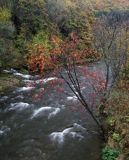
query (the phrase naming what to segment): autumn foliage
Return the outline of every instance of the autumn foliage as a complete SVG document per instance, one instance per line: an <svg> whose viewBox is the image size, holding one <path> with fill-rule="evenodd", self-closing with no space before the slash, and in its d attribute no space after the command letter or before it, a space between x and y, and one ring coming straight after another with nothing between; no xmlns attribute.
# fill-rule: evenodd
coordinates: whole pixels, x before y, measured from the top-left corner
<svg viewBox="0 0 129 160"><path fill-rule="evenodd" d="M73 60L77 63L81 63L80 64L84 63L89 59L95 59L99 58L100 55L91 49L90 48L86 48L82 50L80 50L79 45L80 40L78 36L74 33L71 33L67 39L63 40L57 36L53 36L51 37L49 42L51 47L49 49L47 48L42 44L38 44L30 47L29 52L28 64L31 71L36 72L40 72L40 74L43 74L46 70L51 69L56 69L60 67L65 63L68 62L68 63Z"/></svg>

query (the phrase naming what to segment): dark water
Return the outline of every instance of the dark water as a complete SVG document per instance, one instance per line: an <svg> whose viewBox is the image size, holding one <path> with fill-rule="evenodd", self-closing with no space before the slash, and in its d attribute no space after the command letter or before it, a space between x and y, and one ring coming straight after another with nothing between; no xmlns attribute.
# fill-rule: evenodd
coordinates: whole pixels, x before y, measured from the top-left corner
<svg viewBox="0 0 129 160"><path fill-rule="evenodd" d="M22 77L22 86L6 94L6 96L0 98L0 160L100 160L100 153L102 141L100 135L99 137L98 128L94 122L85 110L78 101L66 84L62 83L59 83L57 77L53 77L51 75L41 83L41 79L36 78L36 82L34 79L35 78L28 75L23 75L16 72L12 70L13 74L15 74ZM101 63L96 63L90 66L89 65L89 70L92 70L105 72L104 65ZM87 92L93 90L89 87L83 87L84 91L86 92L86 96L88 96ZM81 76L79 80L86 81L85 77ZM42 91L45 86L46 90ZM39 97L40 93L42 95ZM43 94L40 92L43 91ZM90 101L90 97L88 97Z"/></svg>

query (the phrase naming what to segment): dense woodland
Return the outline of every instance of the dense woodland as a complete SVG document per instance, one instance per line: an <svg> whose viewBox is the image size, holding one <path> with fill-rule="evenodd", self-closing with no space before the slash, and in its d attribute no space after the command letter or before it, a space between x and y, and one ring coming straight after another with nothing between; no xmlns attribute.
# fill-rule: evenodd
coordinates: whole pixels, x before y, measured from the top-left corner
<svg viewBox="0 0 129 160"><path fill-rule="evenodd" d="M101 129L102 129L103 135L106 141L102 150L102 160L129 160L129 101L129 0L116 0L112 1L108 0L34 0L1 0L0 3L0 82L0 91L4 92L2 88L2 79L4 76L8 79L8 75L4 75L3 70L13 68L25 72L31 73L32 75L39 74L43 77L48 71L60 72L65 69L69 73L68 75L69 81L66 80L64 76L60 74L62 78L69 86L82 104L88 111ZM107 69L106 81L101 80L99 87L94 86L95 92L103 97L97 107L98 109L98 114L103 118L103 127L98 121L95 114L91 112L87 103L82 94L78 81L78 76L74 71L74 77L71 73L75 68L76 65L84 65L95 62L100 60L104 61ZM111 69L114 80L110 90L108 87L108 82L110 81L110 77L109 73ZM90 76L94 81L101 78L97 75L92 75L89 73L85 72L86 76Z"/></svg>

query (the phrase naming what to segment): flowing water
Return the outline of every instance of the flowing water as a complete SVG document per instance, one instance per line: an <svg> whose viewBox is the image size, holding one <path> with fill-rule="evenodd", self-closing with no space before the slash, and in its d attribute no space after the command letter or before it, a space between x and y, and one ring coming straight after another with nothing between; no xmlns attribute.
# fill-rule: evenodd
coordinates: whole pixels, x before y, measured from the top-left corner
<svg viewBox="0 0 129 160"><path fill-rule="evenodd" d="M58 80L58 77L50 75L45 79L36 78L29 75L24 75L15 71L16 70L6 71L7 72L11 72L15 75L21 77L22 82L21 86L9 92L4 96L0 98L0 160L99 160L102 141L100 135L99 137L98 128L92 119L81 105L77 100L77 99L65 83L54 83L54 80ZM100 62L89 66L89 70L94 70L101 71L105 72L104 65ZM42 92L46 86L46 90L41 97L38 97L42 89ZM87 92L91 88L82 87ZM84 77L80 75L80 79L84 80ZM53 86L49 84L53 82ZM63 88L63 91L60 89Z"/></svg>

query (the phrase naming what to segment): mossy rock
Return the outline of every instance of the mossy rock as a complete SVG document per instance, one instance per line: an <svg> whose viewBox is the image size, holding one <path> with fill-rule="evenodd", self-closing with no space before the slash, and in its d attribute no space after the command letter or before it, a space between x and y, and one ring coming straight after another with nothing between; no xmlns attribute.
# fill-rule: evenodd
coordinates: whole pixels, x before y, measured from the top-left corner
<svg viewBox="0 0 129 160"><path fill-rule="evenodd" d="M19 79L12 75L4 73L1 73L0 76L0 95L4 94L7 90L14 88L20 85L20 79Z"/></svg>

